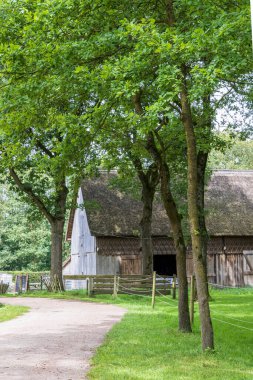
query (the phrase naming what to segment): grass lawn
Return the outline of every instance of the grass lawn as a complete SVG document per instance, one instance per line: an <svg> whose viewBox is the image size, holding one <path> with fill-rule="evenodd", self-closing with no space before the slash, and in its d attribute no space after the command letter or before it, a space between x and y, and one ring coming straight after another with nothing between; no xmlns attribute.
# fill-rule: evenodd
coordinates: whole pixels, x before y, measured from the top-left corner
<svg viewBox="0 0 253 380"><path fill-rule="evenodd" d="M2 322L18 317L30 309L27 307L20 306L16 306L6 305L0 304L0 322Z"/></svg>
<svg viewBox="0 0 253 380"><path fill-rule="evenodd" d="M90 379L112 380L121 379L159 380L164 379L221 380L234 380L253 379L253 291L242 292L234 291L212 291L214 301L211 302L211 307L214 327L216 348L214 353L209 352L204 354L201 352L199 322L196 311L196 321L193 334L182 334L177 331L177 312L171 300L171 307L158 301L154 311L143 301L136 301L134 305L128 306L129 311L120 324L116 325L108 335L104 343L98 350L92 361L93 366L89 374Z"/></svg>
<svg viewBox="0 0 253 380"><path fill-rule="evenodd" d="M88 376L89 379L104 380L165 380L169 379L182 380L253 380L253 289L243 290L211 290L213 300L210 304L212 313L215 336L215 352L201 353L199 322L197 309L195 315L194 334L183 334L177 331L177 302L168 298L158 297L154 311L150 306L150 299L134 296L121 295L115 300L109 295L97 296L91 299L87 298L83 291L73 291L62 294L49 294L45 292L32 293L33 296L47 296L68 299L79 299L117 304L127 308L128 312L120 323L114 326L107 336L103 344L97 351L92 360L92 366Z"/></svg>

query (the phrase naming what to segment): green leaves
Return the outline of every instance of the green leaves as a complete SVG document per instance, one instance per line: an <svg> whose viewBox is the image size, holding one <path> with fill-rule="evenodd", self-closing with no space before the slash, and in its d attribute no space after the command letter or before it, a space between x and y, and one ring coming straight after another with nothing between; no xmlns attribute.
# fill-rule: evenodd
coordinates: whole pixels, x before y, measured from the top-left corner
<svg viewBox="0 0 253 380"><path fill-rule="evenodd" d="M146 152L144 141L147 133L156 130L171 143L172 139L181 153L185 147L181 123L180 95L182 87L182 65L187 69L186 82L197 134L198 147L208 149L216 143L206 131L208 122L214 125L215 113L221 104L232 102L226 95L220 104L216 92L224 87L224 80L231 84L230 88L250 71L251 48L250 43L250 23L248 2L244 0L238 4L220 0L214 1L186 0L173 2L175 22L169 26L167 12L163 3L146 3L136 0L131 5L114 0L94 1L85 0L71 1L17 1L6 0L0 3L0 21L2 26L0 33L0 84L1 88L0 105L0 124L5 153L1 157L2 167L15 164L21 172L34 167L39 175L46 173L50 178L51 184L63 177L81 177L86 167L96 165L103 154L108 150L107 159L111 154L113 163L116 155L121 158L131 149L145 161L151 158ZM141 93L141 112L137 113L133 98ZM206 98L210 98L210 108L204 106ZM102 153L97 151L100 144Z"/></svg>
<svg viewBox="0 0 253 380"><path fill-rule="evenodd" d="M0 204L1 208L0 221L0 264L1 270L21 270L25 269L36 270L47 270L50 265L50 230L48 225L33 214L33 218L29 218L32 209L23 202L17 199L17 196L6 186L0 185Z"/></svg>

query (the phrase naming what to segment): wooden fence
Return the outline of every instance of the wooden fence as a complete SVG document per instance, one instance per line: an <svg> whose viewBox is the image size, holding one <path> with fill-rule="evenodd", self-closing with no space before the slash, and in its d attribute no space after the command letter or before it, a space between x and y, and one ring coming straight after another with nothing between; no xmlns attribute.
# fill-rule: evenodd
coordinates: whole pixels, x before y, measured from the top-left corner
<svg viewBox="0 0 253 380"><path fill-rule="evenodd" d="M152 296L152 292L156 291L155 292L156 295L164 295L173 294L175 299L176 285L176 277L172 277L156 275L154 271L153 275L81 275L66 275L63 277L65 281L68 280L87 280L87 291L89 296L100 294L111 294L115 296L118 294L142 295L147 295ZM155 280L153 279L155 274Z"/></svg>

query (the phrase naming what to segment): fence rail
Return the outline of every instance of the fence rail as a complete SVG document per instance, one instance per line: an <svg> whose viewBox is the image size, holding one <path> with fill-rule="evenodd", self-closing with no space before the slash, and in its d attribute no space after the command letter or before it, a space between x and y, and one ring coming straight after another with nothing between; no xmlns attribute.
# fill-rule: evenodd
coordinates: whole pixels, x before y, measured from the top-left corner
<svg viewBox="0 0 253 380"><path fill-rule="evenodd" d="M173 294L173 298L175 298L177 283L176 277L165 276L159 275L155 275L155 286L154 283L154 275L64 275L63 277L65 282L72 280L83 281L87 281L87 289L90 296L97 294L111 294L115 296L118 294L125 294L138 295L145 294L151 296L154 291L156 295L166 295Z"/></svg>

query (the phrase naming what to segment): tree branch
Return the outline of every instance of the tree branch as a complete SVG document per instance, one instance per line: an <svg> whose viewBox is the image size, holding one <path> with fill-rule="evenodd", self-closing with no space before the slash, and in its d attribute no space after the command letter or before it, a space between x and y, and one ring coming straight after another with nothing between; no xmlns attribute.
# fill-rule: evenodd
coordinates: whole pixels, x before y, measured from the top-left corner
<svg viewBox="0 0 253 380"><path fill-rule="evenodd" d="M175 17L174 13L173 0L168 0L166 6L166 10L167 22L170 27L174 26L175 22Z"/></svg>
<svg viewBox="0 0 253 380"><path fill-rule="evenodd" d="M9 173L10 175L13 179L18 188L28 196L31 201L35 204L41 213L46 217L50 224L52 224L53 223L55 219L53 215L49 212L42 200L33 192L32 188L27 186L23 183L14 169L15 168L9 168Z"/></svg>
<svg viewBox="0 0 253 380"><path fill-rule="evenodd" d="M39 148L47 155L51 158L54 158L55 156L47 147L38 140L36 140L36 144L38 148Z"/></svg>
<svg viewBox="0 0 253 380"><path fill-rule="evenodd" d="M47 155L51 158L55 157L55 156L41 141L35 137L33 131L31 127L27 129L27 130L31 137L34 136L35 138L35 142L36 146L40 149Z"/></svg>
<svg viewBox="0 0 253 380"><path fill-rule="evenodd" d="M141 91L139 91L133 96L133 100L135 111L137 114L142 115L144 112L141 102Z"/></svg>

